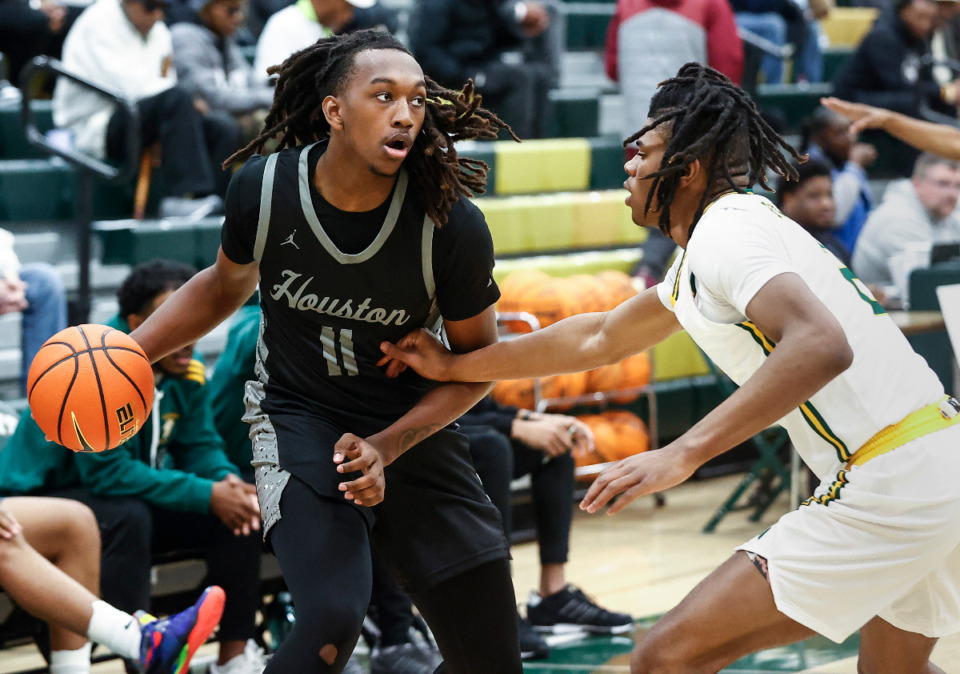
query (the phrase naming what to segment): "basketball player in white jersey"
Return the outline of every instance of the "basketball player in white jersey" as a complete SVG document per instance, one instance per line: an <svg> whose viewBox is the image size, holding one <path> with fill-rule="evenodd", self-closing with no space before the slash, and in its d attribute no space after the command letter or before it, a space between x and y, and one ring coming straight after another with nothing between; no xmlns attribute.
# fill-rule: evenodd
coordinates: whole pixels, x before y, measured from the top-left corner
<svg viewBox="0 0 960 674"><path fill-rule="evenodd" d="M861 282L845 266L765 198L746 191L769 170L796 178L780 147L797 154L762 121L748 96L717 71L693 62L661 86L651 105L647 125L626 142L637 142L639 154L626 165L628 200L636 224L659 228L685 249L663 282L608 312L580 315L529 335L461 355L449 354L424 332L411 333L397 346L382 344L391 372L407 366L438 380L480 381L586 370L617 361L684 329L741 387L706 417L665 448L622 460L599 474L580 507L594 513L619 496L607 512L615 514L636 498L680 484L704 463L777 422L786 427L796 448L822 481L812 498L740 548L659 622L634 649L631 672L715 672L751 652L799 641L818 633L838 642L860 629L859 673L942 672L928 660L937 638L960 630L960 437L958 406Z"/></svg>

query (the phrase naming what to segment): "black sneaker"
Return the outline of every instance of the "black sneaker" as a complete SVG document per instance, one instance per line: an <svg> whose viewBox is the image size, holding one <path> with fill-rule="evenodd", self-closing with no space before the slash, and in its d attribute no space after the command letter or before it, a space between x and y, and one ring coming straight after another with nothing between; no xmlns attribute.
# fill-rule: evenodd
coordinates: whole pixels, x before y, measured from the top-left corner
<svg viewBox="0 0 960 674"><path fill-rule="evenodd" d="M532 660L540 660L548 658L550 654L550 649L546 641L534 628L530 621L518 615L518 630L521 655L521 659L525 661Z"/></svg>
<svg viewBox="0 0 960 674"><path fill-rule="evenodd" d="M579 588L569 585L562 590L546 597L541 597L535 592L531 592L527 607L527 617L537 631L543 633L559 634L577 630L600 634L619 634L629 631L633 626L633 618L629 614L612 612L602 608L592 601Z"/></svg>

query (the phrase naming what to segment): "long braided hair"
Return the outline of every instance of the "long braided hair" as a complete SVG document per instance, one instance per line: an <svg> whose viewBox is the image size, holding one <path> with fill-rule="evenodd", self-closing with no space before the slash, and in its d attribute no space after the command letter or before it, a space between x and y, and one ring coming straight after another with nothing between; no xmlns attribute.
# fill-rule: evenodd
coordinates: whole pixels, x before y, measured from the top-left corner
<svg viewBox="0 0 960 674"><path fill-rule="evenodd" d="M427 98L423 127L403 165L410 175L414 195L438 227L446 223L450 207L459 197L484 193L488 167L485 162L458 156L454 143L461 140L476 139L495 139L502 128L515 140L519 140L510 127L492 112L480 106L482 99L469 80L460 92L448 89L425 77ZM412 54L403 44L386 32L370 29L321 39L309 47L295 53L280 65L270 67L267 73L278 76L274 101L259 135L223 163L224 168L263 151L265 144L277 137L276 151L317 141L330 135L330 126L320 108L325 97L341 93L352 72L356 55L362 51L386 49Z"/></svg>
<svg viewBox="0 0 960 674"><path fill-rule="evenodd" d="M703 160L708 171L707 184L689 231L692 232L718 182L723 179L729 188L739 193L745 192L735 178L746 176L748 188L757 182L770 191L765 175L766 168L795 181L797 174L780 148L799 162L804 158L762 118L750 97L722 73L703 64L692 62L681 67L677 76L661 83L650 104L649 117L653 119L639 131L625 140L625 146L637 140L649 131L662 127L661 134L669 138L659 170L645 176L653 180L645 205L645 213L650 211L655 195L660 209L659 228L669 236L670 226L669 211L686 168L697 159Z"/></svg>

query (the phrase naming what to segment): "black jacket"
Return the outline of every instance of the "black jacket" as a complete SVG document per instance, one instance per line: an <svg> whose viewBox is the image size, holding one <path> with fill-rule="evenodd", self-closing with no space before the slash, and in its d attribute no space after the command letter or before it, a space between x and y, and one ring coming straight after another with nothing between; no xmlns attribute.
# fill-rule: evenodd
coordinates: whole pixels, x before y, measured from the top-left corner
<svg viewBox="0 0 960 674"><path fill-rule="evenodd" d="M458 88L469 78L476 78L491 62L497 62L504 51L518 48L525 39L515 16L515 0L418 0L410 16L409 37L411 49L426 74L448 88Z"/></svg>
<svg viewBox="0 0 960 674"><path fill-rule="evenodd" d="M836 96L853 101L895 110L913 117L920 116L921 103L925 103L935 110L949 114L953 111L940 98L939 87L933 79L929 48L926 42L913 36L894 12L887 12L879 18L846 65L838 74L834 82Z"/></svg>

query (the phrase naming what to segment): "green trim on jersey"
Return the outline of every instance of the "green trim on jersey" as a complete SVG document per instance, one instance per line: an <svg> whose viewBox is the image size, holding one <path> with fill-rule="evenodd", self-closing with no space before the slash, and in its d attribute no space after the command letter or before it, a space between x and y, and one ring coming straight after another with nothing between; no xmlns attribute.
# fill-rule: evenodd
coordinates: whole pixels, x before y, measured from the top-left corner
<svg viewBox="0 0 960 674"><path fill-rule="evenodd" d="M851 454L844 442L838 438L820 414L809 401L803 404L799 408L805 420L812 429L822 438L836 449L839 460L845 462L850 458Z"/></svg>
<svg viewBox="0 0 960 674"><path fill-rule="evenodd" d="M776 345L773 341L766 337L763 333L755 324L748 320L735 325L747 331L758 345L763 349L765 355L769 356L773 349Z"/></svg>
<svg viewBox="0 0 960 674"><path fill-rule="evenodd" d="M816 503L823 505L827 505L832 501L841 499L841 491L848 482L846 470L842 470L837 474L837 478L826 493L820 496L809 498L802 502L800 506L807 506Z"/></svg>

